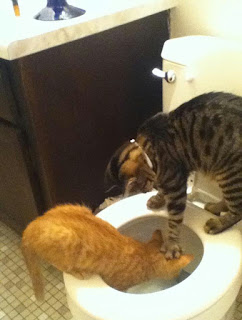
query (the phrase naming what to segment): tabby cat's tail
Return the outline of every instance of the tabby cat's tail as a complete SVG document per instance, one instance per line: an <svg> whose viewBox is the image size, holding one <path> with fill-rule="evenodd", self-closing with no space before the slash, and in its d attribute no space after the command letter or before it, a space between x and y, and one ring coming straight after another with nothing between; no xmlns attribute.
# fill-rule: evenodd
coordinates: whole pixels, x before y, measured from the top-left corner
<svg viewBox="0 0 242 320"><path fill-rule="evenodd" d="M44 299L44 279L41 270L40 260L38 256L29 248L22 243L22 247L21 247L24 258L32 281L34 293L37 300L38 301L43 301Z"/></svg>

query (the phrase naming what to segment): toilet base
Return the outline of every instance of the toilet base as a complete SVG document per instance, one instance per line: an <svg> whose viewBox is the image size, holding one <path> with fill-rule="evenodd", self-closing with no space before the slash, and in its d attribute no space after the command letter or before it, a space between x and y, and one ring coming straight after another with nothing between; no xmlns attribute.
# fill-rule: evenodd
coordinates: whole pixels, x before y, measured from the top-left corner
<svg viewBox="0 0 242 320"><path fill-rule="evenodd" d="M236 298L239 292L240 288L240 283L238 283L233 287L223 296L221 300L223 300L222 305L220 299L217 303L207 310L203 312L195 317L191 318L191 320L211 320L209 319L218 320L234 320L234 314L236 306ZM88 315L88 314L83 312L80 307L76 305L76 304L70 297L68 293L69 292L66 292L67 300L70 311L73 317L72 320L96 320L98 319ZM228 301L229 301L232 296L234 303L230 306L228 305ZM218 308L217 304L219 304L220 312L220 316L218 316L217 312L217 308ZM224 311L224 313L221 317L221 315Z"/></svg>
<svg viewBox="0 0 242 320"><path fill-rule="evenodd" d="M236 302L234 302L223 318L220 320L234 320L234 315L236 306Z"/></svg>
<svg viewBox="0 0 242 320"><path fill-rule="evenodd" d="M94 320L94 318L89 316L81 311L70 298L68 294L67 295L67 299L70 310L70 311L73 316L72 320ZM217 320L234 320L234 314L236 306L236 302L235 301L223 317ZM214 320L216 320L215 318Z"/></svg>
<svg viewBox="0 0 242 320"><path fill-rule="evenodd" d="M75 303L70 297L68 293L66 292L67 301L70 311L72 315L72 320L94 320L94 318L90 316L83 312L82 311ZM224 320L223 318L222 320Z"/></svg>

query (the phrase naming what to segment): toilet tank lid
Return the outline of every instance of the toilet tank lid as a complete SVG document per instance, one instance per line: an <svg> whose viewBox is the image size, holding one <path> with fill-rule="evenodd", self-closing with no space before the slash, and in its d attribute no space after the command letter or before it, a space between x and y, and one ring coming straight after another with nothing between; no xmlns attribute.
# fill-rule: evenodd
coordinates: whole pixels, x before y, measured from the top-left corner
<svg viewBox="0 0 242 320"><path fill-rule="evenodd" d="M161 54L161 57L166 60L182 65L188 65L195 61L207 56L213 54L219 53L220 55L224 52L233 54L231 53L235 52L242 51L242 43L232 40L224 39L216 37L210 36L204 36L197 35L193 36L189 36L171 39L167 40L164 44Z"/></svg>

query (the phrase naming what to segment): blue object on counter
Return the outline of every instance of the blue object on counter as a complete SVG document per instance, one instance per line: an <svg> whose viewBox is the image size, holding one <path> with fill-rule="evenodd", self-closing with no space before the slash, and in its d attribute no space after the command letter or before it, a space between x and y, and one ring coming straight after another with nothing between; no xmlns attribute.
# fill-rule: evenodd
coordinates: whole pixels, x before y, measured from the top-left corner
<svg viewBox="0 0 242 320"><path fill-rule="evenodd" d="M38 13L34 18L38 20L47 21L65 20L74 18L83 15L86 11L83 9L72 6L68 4L66 0L47 0L47 6Z"/></svg>

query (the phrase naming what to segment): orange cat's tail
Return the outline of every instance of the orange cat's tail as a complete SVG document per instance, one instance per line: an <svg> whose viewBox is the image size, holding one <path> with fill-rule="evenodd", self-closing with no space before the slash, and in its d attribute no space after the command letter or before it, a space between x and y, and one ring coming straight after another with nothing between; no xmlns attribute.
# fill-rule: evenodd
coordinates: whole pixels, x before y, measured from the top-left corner
<svg viewBox="0 0 242 320"><path fill-rule="evenodd" d="M36 299L39 301L43 301L44 299L44 281L43 276L41 272L40 260L36 254L29 248L22 244L22 252L31 278L35 295Z"/></svg>

